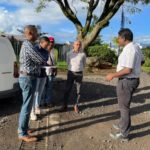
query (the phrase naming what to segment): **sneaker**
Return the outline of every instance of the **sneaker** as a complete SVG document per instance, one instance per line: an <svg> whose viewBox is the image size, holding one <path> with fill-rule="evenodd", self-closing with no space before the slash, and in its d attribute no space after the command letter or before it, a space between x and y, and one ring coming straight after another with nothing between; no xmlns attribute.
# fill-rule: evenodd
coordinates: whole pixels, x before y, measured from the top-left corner
<svg viewBox="0 0 150 150"><path fill-rule="evenodd" d="M36 107L35 109L35 113L36 115L40 115L41 113L41 111L39 107Z"/></svg>
<svg viewBox="0 0 150 150"><path fill-rule="evenodd" d="M121 130L120 129L119 125L115 124L113 124L113 128L117 130Z"/></svg>
<svg viewBox="0 0 150 150"><path fill-rule="evenodd" d="M128 141L129 140L127 136L125 136L121 133L115 133L117 134L110 133L110 137L115 140Z"/></svg>
<svg viewBox="0 0 150 150"><path fill-rule="evenodd" d="M30 120L35 121L37 120L37 115L35 113L31 112L30 116Z"/></svg>

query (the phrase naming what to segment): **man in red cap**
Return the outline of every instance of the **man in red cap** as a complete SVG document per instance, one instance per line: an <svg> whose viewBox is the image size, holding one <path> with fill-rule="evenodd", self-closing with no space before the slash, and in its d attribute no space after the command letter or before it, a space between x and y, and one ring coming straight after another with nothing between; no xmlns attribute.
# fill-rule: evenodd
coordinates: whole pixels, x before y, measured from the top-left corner
<svg viewBox="0 0 150 150"><path fill-rule="evenodd" d="M47 77L46 85L44 93L44 100L43 105L47 107L52 107L54 105L52 92L53 86L53 81L57 73L55 68L55 70L53 69L52 68ZM49 37L49 42L50 40L49 47L48 45L47 49L49 53L49 56L48 63L50 66L54 66L55 65L54 52L54 37Z"/></svg>
<svg viewBox="0 0 150 150"><path fill-rule="evenodd" d="M51 41L54 45L54 37L49 37L50 43ZM52 46L52 48L53 48L53 47Z"/></svg>

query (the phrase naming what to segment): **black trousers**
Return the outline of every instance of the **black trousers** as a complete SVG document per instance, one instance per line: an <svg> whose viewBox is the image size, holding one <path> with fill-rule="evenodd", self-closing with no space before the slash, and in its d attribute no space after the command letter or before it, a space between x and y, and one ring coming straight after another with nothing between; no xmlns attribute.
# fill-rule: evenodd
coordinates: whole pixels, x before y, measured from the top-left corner
<svg viewBox="0 0 150 150"><path fill-rule="evenodd" d="M131 126L131 122L130 109L130 105L132 97L133 94L137 87L138 87L139 83L139 79L133 78L135 79L122 79L118 80L117 88L117 92L118 102L120 113L120 119L119 124L118 124L121 130L121 132L124 136L128 136Z"/></svg>
<svg viewBox="0 0 150 150"><path fill-rule="evenodd" d="M66 86L64 95L63 100L64 105L67 106L69 98L72 88L75 82L76 86L76 100L75 104L78 105L81 93L81 87L83 76L83 72L76 72L68 71L67 78Z"/></svg>

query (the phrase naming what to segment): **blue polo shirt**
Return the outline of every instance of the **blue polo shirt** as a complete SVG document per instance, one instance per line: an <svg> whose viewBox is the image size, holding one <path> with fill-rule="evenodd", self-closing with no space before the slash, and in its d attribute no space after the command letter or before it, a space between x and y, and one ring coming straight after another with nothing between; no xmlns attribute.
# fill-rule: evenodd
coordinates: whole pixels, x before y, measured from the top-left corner
<svg viewBox="0 0 150 150"><path fill-rule="evenodd" d="M47 50L42 48L39 44L37 45L35 45L35 49L42 57L47 63L48 59L49 54Z"/></svg>

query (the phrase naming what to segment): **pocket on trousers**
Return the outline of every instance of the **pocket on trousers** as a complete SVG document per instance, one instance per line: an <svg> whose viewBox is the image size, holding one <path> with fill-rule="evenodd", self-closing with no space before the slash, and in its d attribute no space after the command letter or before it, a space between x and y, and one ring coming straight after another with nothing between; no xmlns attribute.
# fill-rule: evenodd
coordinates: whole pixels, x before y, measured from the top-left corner
<svg viewBox="0 0 150 150"><path fill-rule="evenodd" d="M124 91L123 84L122 80L119 80L116 88L117 92L117 96L119 97L120 95L124 94Z"/></svg>
<svg viewBox="0 0 150 150"><path fill-rule="evenodd" d="M32 86L30 79L27 77L20 77L19 79L19 83L20 87L23 91L28 88Z"/></svg>
<svg viewBox="0 0 150 150"><path fill-rule="evenodd" d="M139 84L139 80L128 80L127 83L127 85L131 92L135 92L133 91L137 89L135 88L137 88Z"/></svg>

